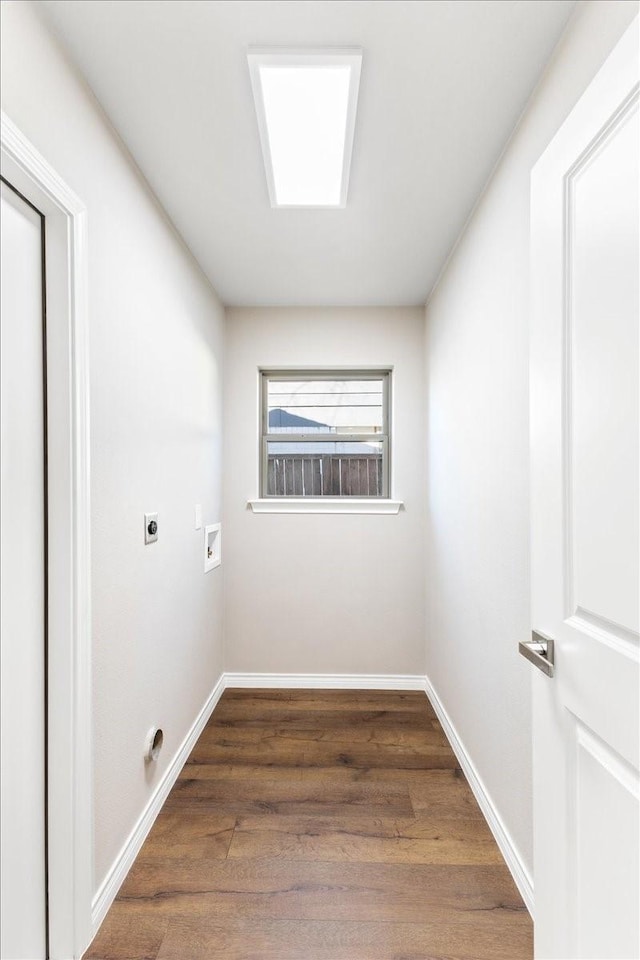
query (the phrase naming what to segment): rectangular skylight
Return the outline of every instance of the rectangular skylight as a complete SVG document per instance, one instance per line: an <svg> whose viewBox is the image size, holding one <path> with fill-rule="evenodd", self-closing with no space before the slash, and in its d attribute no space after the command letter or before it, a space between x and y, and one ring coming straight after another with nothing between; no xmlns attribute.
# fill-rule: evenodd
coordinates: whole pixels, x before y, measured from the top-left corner
<svg viewBox="0 0 640 960"><path fill-rule="evenodd" d="M342 207L346 205L362 54L359 49L297 52L266 50L251 50L248 58L269 193L272 207Z"/></svg>

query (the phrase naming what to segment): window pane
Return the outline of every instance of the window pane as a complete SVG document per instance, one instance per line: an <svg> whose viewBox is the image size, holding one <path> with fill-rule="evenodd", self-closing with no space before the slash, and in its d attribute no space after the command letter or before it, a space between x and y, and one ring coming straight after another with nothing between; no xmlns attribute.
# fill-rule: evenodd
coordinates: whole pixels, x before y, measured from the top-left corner
<svg viewBox="0 0 640 960"><path fill-rule="evenodd" d="M267 477L267 496L315 497L328 496L381 497L383 493L382 468L382 443L346 442L268 442Z"/></svg>
<svg viewBox="0 0 640 960"><path fill-rule="evenodd" d="M305 434L322 433L381 433L383 429L383 378L378 380L268 380L268 432Z"/></svg>

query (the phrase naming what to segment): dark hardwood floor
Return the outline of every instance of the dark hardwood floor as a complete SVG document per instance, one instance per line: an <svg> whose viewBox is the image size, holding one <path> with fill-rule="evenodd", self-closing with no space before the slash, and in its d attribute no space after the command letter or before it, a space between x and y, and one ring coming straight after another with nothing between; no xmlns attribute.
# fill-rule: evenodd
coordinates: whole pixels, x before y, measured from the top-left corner
<svg viewBox="0 0 640 960"><path fill-rule="evenodd" d="M92 960L482 960L521 960L532 957L532 922L425 695L417 692L226 690L193 751L86 957Z"/></svg>

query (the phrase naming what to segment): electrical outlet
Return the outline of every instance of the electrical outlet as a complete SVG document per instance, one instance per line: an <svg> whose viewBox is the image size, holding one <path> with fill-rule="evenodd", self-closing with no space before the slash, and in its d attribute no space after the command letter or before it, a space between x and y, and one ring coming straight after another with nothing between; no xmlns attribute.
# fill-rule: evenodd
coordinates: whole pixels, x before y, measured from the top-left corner
<svg viewBox="0 0 640 960"><path fill-rule="evenodd" d="M149 544L158 540L158 513L144 513L145 535L145 544Z"/></svg>

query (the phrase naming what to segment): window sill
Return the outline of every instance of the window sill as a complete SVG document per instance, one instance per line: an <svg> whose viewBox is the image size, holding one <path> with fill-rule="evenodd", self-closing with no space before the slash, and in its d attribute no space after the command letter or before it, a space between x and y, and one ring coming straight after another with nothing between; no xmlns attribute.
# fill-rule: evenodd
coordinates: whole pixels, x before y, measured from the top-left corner
<svg viewBox="0 0 640 960"><path fill-rule="evenodd" d="M390 515L397 514L403 505L402 501L386 499L350 498L261 498L247 501L253 513L303 514L381 514Z"/></svg>

